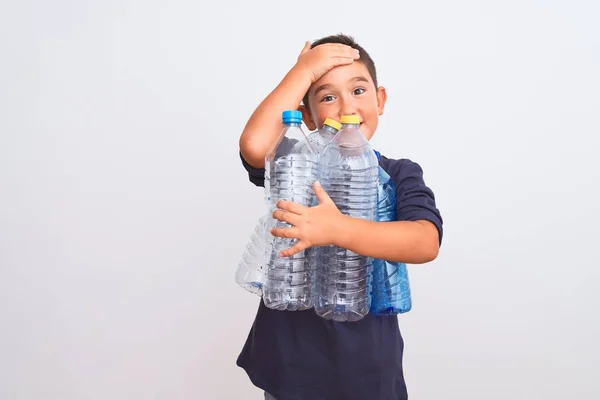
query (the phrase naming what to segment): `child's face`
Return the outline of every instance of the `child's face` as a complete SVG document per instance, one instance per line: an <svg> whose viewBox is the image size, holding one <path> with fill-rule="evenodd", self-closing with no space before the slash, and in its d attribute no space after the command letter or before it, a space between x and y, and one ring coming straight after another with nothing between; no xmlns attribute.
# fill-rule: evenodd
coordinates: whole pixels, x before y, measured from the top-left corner
<svg viewBox="0 0 600 400"><path fill-rule="evenodd" d="M377 129L379 115L383 114L384 107L386 100L386 93L383 87L376 88L372 79L366 67L363 63L356 61L349 65L339 66L334 68L324 75L310 87L308 95L310 114L305 113L305 122L308 128L313 130L321 126L326 118L331 118L340 121L342 115L356 115L360 116L361 121L360 130L369 141Z"/></svg>

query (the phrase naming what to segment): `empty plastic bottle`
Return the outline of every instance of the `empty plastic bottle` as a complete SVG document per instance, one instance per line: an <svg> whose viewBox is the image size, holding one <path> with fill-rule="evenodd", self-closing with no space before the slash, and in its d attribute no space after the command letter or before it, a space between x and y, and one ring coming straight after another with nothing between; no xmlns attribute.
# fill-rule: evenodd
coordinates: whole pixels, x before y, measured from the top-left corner
<svg viewBox="0 0 600 400"><path fill-rule="evenodd" d="M266 215L260 218L252 234L239 263L236 271L235 280L240 286L248 291L262 297L262 288L264 281L264 274L266 267L268 246L267 237L267 226L268 216Z"/></svg>
<svg viewBox="0 0 600 400"><path fill-rule="evenodd" d="M403 313L410 311L412 305L410 288L407 269L405 263L391 262L379 259L374 259L373 264L373 279L372 296L370 313L377 315L391 315ZM397 217L395 184L388 174L379 166L379 176L377 221L382 222L395 221Z"/></svg>
<svg viewBox="0 0 600 400"><path fill-rule="evenodd" d="M342 213L354 217L373 221L376 219L378 180L378 160L371 146L359 129L360 117L351 115L341 117L342 128L326 147L319 159L319 178L323 187ZM336 246L319 247L316 290L317 294L314 307L317 314L324 318L339 321L356 321L361 319L369 312L371 299L372 259Z"/></svg>
<svg viewBox="0 0 600 400"><path fill-rule="evenodd" d="M318 158L325 148L341 128L341 124L337 121L330 118L326 118L321 128L315 131L308 136L308 140L311 146ZM319 262L319 255L321 251L320 247L316 246L307 249L310 264L313 268L317 269ZM318 200L315 196L313 205L318 205Z"/></svg>
<svg viewBox="0 0 600 400"><path fill-rule="evenodd" d="M321 128L315 131L308 136L308 140L314 152L319 156L337 133L341 129L341 124L337 121L330 118L326 118Z"/></svg>
<svg viewBox="0 0 600 400"><path fill-rule="evenodd" d="M273 219L272 214L279 200L292 201L307 206L312 205L315 197L313 187L316 176L316 156L301 126L301 112L293 110L282 112L283 129L278 141L266 157L265 162L265 194L268 206L267 235L269 246L263 286L263 303L270 308L280 310L303 310L312 308L314 299L315 270L309 262L308 251L302 251L291 257L280 257L279 252L293 246L297 240L272 236L270 232L272 227L289 228L289 224Z"/></svg>

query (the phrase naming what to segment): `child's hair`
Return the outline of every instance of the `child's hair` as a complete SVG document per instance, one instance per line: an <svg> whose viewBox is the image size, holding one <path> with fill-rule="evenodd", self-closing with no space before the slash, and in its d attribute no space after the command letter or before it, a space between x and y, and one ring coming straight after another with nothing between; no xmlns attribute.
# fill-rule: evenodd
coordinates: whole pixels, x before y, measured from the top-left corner
<svg viewBox="0 0 600 400"><path fill-rule="evenodd" d="M335 35L331 35L317 40L312 43L311 48L313 48L319 45L327 43L337 43L347 45L359 51L360 55L359 62L363 63L367 68L376 88L378 87L376 70L374 62L366 50L357 43L352 36L341 34L337 34ZM308 91L303 98L303 103L308 109Z"/></svg>

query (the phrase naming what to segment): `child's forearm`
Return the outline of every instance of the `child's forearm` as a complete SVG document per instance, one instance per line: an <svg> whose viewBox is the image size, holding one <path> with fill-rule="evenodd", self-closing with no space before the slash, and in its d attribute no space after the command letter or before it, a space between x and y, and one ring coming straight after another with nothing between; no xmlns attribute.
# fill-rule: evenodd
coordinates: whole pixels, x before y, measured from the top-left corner
<svg viewBox="0 0 600 400"><path fill-rule="evenodd" d="M281 132L281 115L284 110L297 109L303 97L311 85L311 78L307 72L295 67L289 71L281 82L263 101L252 114L245 127L239 141L240 150L245 160L252 166L256 168L264 167L265 157Z"/></svg>
<svg viewBox="0 0 600 400"><path fill-rule="evenodd" d="M337 225L338 231L334 244L362 255L392 261L403 262L413 264L422 264L433 260L437 257L439 249L439 233L434 224L428 221L408 221L376 222L343 216L340 224Z"/></svg>

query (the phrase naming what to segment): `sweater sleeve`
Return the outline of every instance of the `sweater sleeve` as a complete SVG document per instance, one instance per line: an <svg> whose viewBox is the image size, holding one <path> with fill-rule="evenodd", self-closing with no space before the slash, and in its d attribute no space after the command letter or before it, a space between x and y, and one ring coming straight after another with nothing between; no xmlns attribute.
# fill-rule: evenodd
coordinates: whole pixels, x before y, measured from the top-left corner
<svg viewBox="0 0 600 400"><path fill-rule="evenodd" d="M408 159L400 160L387 160L389 173L396 185L397 219L400 221L407 221L426 220L432 222L438 230L439 234L439 240L441 245L443 233L443 222L441 214L436 205L434 192L424 183L423 171L420 165Z"/></svg>

